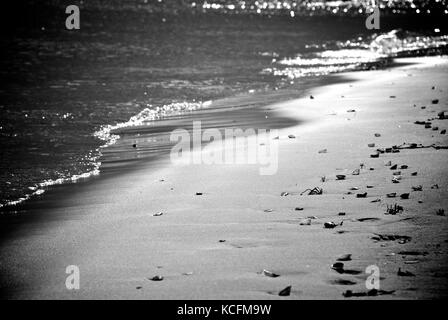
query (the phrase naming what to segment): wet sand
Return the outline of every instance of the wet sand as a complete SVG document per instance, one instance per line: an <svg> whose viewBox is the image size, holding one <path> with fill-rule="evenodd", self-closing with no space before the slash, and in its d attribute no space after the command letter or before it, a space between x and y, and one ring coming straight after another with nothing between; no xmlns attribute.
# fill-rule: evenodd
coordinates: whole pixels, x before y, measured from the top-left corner
<svg viewBox="0 0 448 320"><path fill-rule="evenodd" d="M396 149L400 152L381 153L378 158L371 158L378 148L389 148L407 143L441 146L448 146L447 135L440 132L448 127L448 120L431 120L431 128L413 123L437 117L438 112L447 110L448 59L435 57L400 59L401 65L394 69L343 74L348 81L311 90L314 99L306 98L271 105L263 109L268 117L271 111L286 119L294 119L290 126L279 130L279 159L277 175L261 176L257 165L172 165L163 157L119 175L110 174L77 186L55 206L42 207L27 214L30 219L2 240L0 258L2 294L8 298L45 299L131 298L136 299L347 299L342 294L347 290L367 293L365 268L373 264L379 267L381 290L395 292L361 299L390 299L441 298L447 296L448 258L447 217L436 214L438 209L448 209L447 149L430 148ZM80 290L68 291L65 286L67 265L77 265L80 269ZM331 269L337 258L351 253L351 261L343 261L346 272ZM394 215L386 215L386 205L401 205L404 210ZM323 195L300 195L306 188L322 187ZM292 285L290 296L278 296L279 291ZM269 277L260 273L264 269L277 273L280 277ZM344 223L331 229L324 228L324 222ZM391 182L395 171L402 171L398 183ZM336 181L336 174L346 175L346 180ZM157 275L163 276L163 281L148 280ZM412 186L422 185L422 191L412 191ZM397 192L397 198L387 198L386 194ZM397 274L399 268L414 275ZM402 193L409 193L409 199L400 199ZM385 164L398 164L395 170ZM356 196L365 192L367 196L361 199ZM359 168L359 176L351 173Z"/></svg>

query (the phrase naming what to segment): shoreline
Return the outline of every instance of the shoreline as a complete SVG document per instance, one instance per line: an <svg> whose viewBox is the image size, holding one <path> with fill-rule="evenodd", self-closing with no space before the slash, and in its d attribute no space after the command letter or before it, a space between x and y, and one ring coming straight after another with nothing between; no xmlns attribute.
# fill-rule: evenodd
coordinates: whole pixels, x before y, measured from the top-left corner
<svg viewBox="0 0 448 320"><path fill-rule="evenodd" d="M431 132L412 123L418 120L426 120L438 108L446 107L447 93L430 89L432 85L442 89L446 83L447 58L400 58L406 66L376 71L346 73L342 76L355 82L335 84L312 89L313 99L306 98L270 105L269 108L287 118L308 120L280 130L279 173L273 176L258 176L258 167L229 165L223 166L199 165L183 168L156 161L150 165L158 169L139 168L119 176L106 177L87 183L53 209L43 209L46 218L27 222L1 243L2 290L10 298L65 298L206 299L280 299L276 292L292 284L291 299L340 299L345 290L364 291L365 267L372 264L380 266L384 290L397 290L394 294L377 298L422 298L447 296L447 289L437 277L446 278L446 248L446 217L435 215L436 206L447 208L446 150L404 150L400 153L380 155L379 159L368 158L373 150L366 145L373 142L379 147L388 147L406 142L447 144L446 135L429 136ZM422 184L425 188L419 197L425 206L419 206L412 192L409 200L387 200L383 195L398 189L404 193L413 184ZM68 292L65 287L65 266L79 265L81 272L81 290ZM344 264L362 272L356 276L340 275L328 267L342 254L352 254L353 260ZM390 171L382 162L386 159L409 165L399 184L390 183ZM403 244L392 241L372 242L373 233L410 234L416 240ZM395 216L384 215L384 203L402 203L406 212ZM373 184L366 200L345 194L354 184L363 192L367 184ZM301 191L315 186L325 188L322 196L298 196ZM396 276L398 266L411 271L417 276L404 280ZM323 222L344 220L344 225L333 230L323 229ZM257 273L265 268L281 276L272 280ZM348 175L362 163L376 170L362 170L359 176ZM310 226L298 225L306 216L315 216ZM153 282L146 278L162 273L165 281ZM334 182L334 174L347 174L347 181ZM400 251L427 253L404 258ZM410 170L423 171L422 176L409 177ZM426 110L412 107L413 103L427 105ZM151 216L158 211L167 212L162 217ZM412 80L417 87L412 89L405 84ZM356 283L342 286L340 279ZM288 192L290 196L280 198L280 192ZM430 101L437 98L441 101L431 106ZM425 167L426 159L431 159L431 167ZM293 211L296 206L304 207L304 211ZM324 148L329 150L325 155L317 152ZM329 178L325 183L319 180L323 175ZM440 131L447 126L440 120ZM380 204L369 202L380 197ZM293 133L297 139L284 138ZM195 192L204 192L202 197L195 196ZM349 109L356 109L355 113L345 113ZM428 189L438 183L439 189ZM403 264L412 259L416 264ZM343 211L347 216L336 216ZM377 131L382 137L373 137Z"/></svg>

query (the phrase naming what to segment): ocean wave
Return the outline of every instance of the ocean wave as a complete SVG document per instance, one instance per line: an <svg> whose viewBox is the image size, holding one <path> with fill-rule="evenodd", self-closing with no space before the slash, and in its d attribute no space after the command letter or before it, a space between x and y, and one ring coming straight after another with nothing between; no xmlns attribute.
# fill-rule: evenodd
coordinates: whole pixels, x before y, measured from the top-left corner
<svg viewBox="0 0 448 320"><path fill-rule="evenodd" d="M49 179L28 188L31 192L26 194L18 199L10 201L0 205L0 208L5 207L11 207L16 206L36 196L42 195L48 187L61 184L74 183L99 175L101 164L100 159L102 155L101 150L115 143L121 137L113 132L116 130L131 127L148 125L152 122L168 116L177 115L207 107L211 105L211 101L204 102L177 102L153 108L150 106L144 109L127 121L118 123L113 125L105 125L92 134L97 138L105 142L105 143L97 149L89 153L85 160L87 160L91 163L92 169L86 172L68 177L63 177L56 179Z"/></svg>
<svg viewBox="0 0 448 320"><path fill-rule="evenodd" d="M430 35L423 35L397 30L393 30L386 33L364 38L361 37L343 42L330 42L319 44L310 44L306 46L307 49L314 52L302 53L292 57L285 57L281 59L272 59L273 66L262 70L261 74L271 74L275 76L291 79L310 76L319 76L328 74L361 69L369 65L377 63L384 59L403 55L405 53L412 56L415 53L424 50L439 49L448 46L448 35L442 35L438 36Z"/></svg>

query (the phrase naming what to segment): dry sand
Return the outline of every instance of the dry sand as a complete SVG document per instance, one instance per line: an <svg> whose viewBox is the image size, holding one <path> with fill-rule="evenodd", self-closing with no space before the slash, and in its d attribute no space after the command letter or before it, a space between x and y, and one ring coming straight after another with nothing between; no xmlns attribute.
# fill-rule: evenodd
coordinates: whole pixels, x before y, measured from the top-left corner
<svg viewBox="0 0 448 320"><path fill-rule="evenodd" d="M379 266L381 290L394 290L393 294L370 297L366 299L394 299L439 298L447 296L448 217L435 214L438 208L448 209L448 150L430 148L404 149L397 153L385 153L376 158L370 158L376 149L409 143L448 145L447 135L439 132L448 127L448 120L432 120L439 130L426 129L413 121L437 117L437 112L448 109L448 58L425 58L400 59L397 67L389 70L348 73L344 75L348 82L312 89L313 100L308 97L265 107L266 114L277 112L305 123L280 130L278 173L270 176L261 176L257 165L172 165L164 158L137 170L81 184L56 207L31 214L44 215L46 219L32 219L3 241L0 256L3 292L8 298L101 299L113 298L154 299L344 299L344 291L366 292L366 266ZM76 264L80 268L81 290L68 291L65 286L65 267ZM352 254L352 260L344 262L346 269L359 270L360 274L341 274L329 268L342 254ZM374 241L375 234L409 236L410 242ZM404 211L396 215L385 215L386 204L403 205ZM324 189L322 195L299 195L304 189L318 186ZM385 198L391 192L411 194L408 200ZM392 164L409 165L408 169L391 170L385 164L390 160ZM326 221L345 222L332 230L323 228ZM272 279L259 273L265 268L281 276ZM292 285L291 296L279 297L278 291ZM393 171L402 171L400 183L392 183ZM316 217L309 226L299 225L300 221L309 216ZM398 268L416 275L409 277L397 275ZM347 180L335 181L335 174L346 174ZM362 162L364 166L359 175L351 174ZM155 275L164 276L163 282L148 280ZM423 191L411 192L411 186L422 185ZM367 198L356 198L356 193L368 192ZM152 216L159 211L165 212L162 216ZM438 104L431 104L432 99L440 99ZM360 189L347 194L353 186ZM361 222L360 218L375 218ZM317 153L326 148L328 153ZM439 189L430 189L436 183ZM296 139L287 138L292 133Z"/></svg>

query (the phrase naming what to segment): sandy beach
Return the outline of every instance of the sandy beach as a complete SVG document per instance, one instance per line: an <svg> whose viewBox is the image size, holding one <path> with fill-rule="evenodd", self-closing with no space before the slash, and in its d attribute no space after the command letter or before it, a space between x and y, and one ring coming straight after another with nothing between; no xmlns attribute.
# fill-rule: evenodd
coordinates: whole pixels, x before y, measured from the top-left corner
<svg viewBox="0 0 448 320"><path fill-rule="evenodd" d="M173 165L167 156L122 173L105 175L75 185L59 186L40 199L24 217L9 216L1 229L10 230L0 243L1 293L8 299L356 299L430 299L447 297L448 257L447 219L448 199L448 155L447 120L439 119L438 113L448 110L448 59L444 57L399 58L392 69L338 74L342 82L312 89L305 97L286 102L269 104L261 109L267 119L273 113L293 121L278 132L278 171L273 175L260 175L258 165ZM380 294L375 296L343 297L345 292L365 294L368 266L376 266L380 273ZM65 285L68 265L77 265L80 271L80 290L67 290ZM305 189L322 188L321 195L300 195ZM388 206L400 205L402 209L387 215ZM292 288L289 296L279 296L279 292L288 286ZM343 255L343 268L331 268ZM325 228L326 222L335 222L334 228ZM154 276L163 276L163 281L151 281ZM278 277L267 276L263 270L275 273ZM345 175L345 180L337 180L335 175ZM408 199L400 198L408 192ZM397 197L386 197L395 192Z"/></svg>

